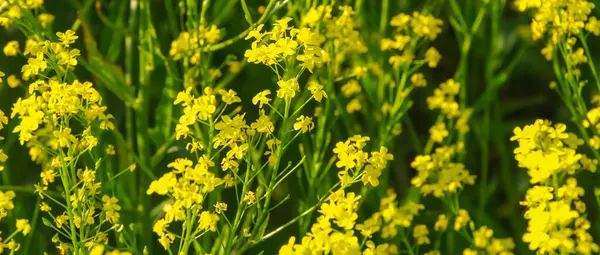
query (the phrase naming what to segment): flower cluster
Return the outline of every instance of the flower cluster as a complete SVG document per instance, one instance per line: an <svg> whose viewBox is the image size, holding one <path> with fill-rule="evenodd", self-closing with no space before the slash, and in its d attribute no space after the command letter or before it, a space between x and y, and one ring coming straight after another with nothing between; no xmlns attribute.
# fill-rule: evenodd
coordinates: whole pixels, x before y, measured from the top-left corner
<svg viewBox="0 0 600 255"><path fill-rule="evenodd" d="M31 0L27 1L4 1L0 2L0 26L7 28L12 25L24 16L24 13L34 11L39 11L44 4L44 0Z"/></svg>
<svg viewBox="0 0 600 255"><path fill-rule="evenodd" d="M577 147L583 143L575 134L566 132L566 125L558 123L554 125L549 121L537 120L533 125L527 125L522 129L517 127L511 140L519 142L519 146L514 152L520 167L527 168L533 186L526 192L525 200L520 203L528 208L524 216L528 221L527 231L523 236L523 241L529 244L529 248L541 253L594 254L600 252L600 247L594 243L592 237L588 232L591 225L586 218L586 205L580 200L585 190L577 185L577 180L572 176L580 169L595 171L597 164L583 155L576 152Z"/></svg>
<svg viewBox="0 0 600 255"><path fill-rule="evenodd" d="M0 129L1 131L8 122L8 118L5 115L5 114L1 109L0 112ZM4 169L3 163L4 163L7 161L8 157L1 148L0 150L0 171L3 171ZM0 141L4 139L1 135L0 137Z"/></svg>
<svg viewBox="0 0 600 255"><path fill-rule="evenodd" d="M7 237L3 238L0 238L0 253L3 253L5 249L9 250L12 255L14 253L20 249L20 244L15 241L16 235L20 233L24 236L28 235L32 231L32 227L28 219L17 219L15 225L16 229ZM0 191L0 221L7 217L8 212L12 211L15 207L13 200L16 196L15 192L9 191L4 192Z"/></svg>
<svg viewBox="0 0 600 255"><path fill-rule="evenodd" d="M251 49L246 50L245 55L250 63L261 63L276 69L283 63L287 64L292 63L296 60L302 62L300 65L312 72L315 66L319 66L328 61L329 57L320 47L324 39L318 32L314 32L309 27L295 28L288 24L292 19L288 17L276 21L272 30L268 31L262 32L264 25L260 24L247 35L246 40L253 38Z"/></svg>
<svg viewBox="0 0 600 255"><path fill-rule="evenodd" d="M181 32L177 38L171 44L169 55L174 57L175 61L184 57L190 57L190 64L197 64L199 60L200 52L198 52L201 47L209 46L215 44L221 40L221 32L216 25L212 25L208 27L204 26L200 26L196 29L191 31L187 31Z"/></svg>
<svg viewBox="0 0 600 255"><path fill-rule="evenodd" d="M163 217L154 224L153 230L159 237L159 241L164 248L168 249L175 240L175 234L169 231L168 227L175 222L184 222L184 228L189 229L188 235L195 236L206 231L216 231L216 224L220 219L218 214L203 210L203 203L206 195L217 187L223 184L223 180L215 176L210 170L216 164L203 155L195 165L191 160L183 158L177 159L168 165L172 170L151 183L147 191L147 195L156 194L170 197L173 201L166 203L161 207L164 213ZM189 219L195 219L192 223ZM189 238L189 236L180 238Z"/></svg>
<svg viewBox="0 0 600 255"><path fill-rule="evenodd" d="M190 126L200 121L206 121L216 112L216 97L214 94L212 89L206 88L203 95L199 97L192 96L192 87L188 87L184 92L179 92L175 101L174 104L181 104L183 108L183 114L180 118L175 130L176 134L176 139L178 140L183 136L185 139L191 133Z"/></svg>
<svg viewBox="0 0 600 255"><path fill-rule="evenodd" d="M461 87L459 83L458 83L452 79L447 80L447 81L440 84L439 88L436 88L433 95L427 98L427 103L430 110L439 109L443 114L449 118L453 118L460 115L459 105L456 101L456 97L459 93Z"/></svg>
<svg viewBox="0 0 600 255"><path fill-rule="evenodd" d="M301 243L295 244L296 238L292 236L287 244L281 247L279 251L279 255L306 254L361 254L361 246L359 243L359 239L354 233L354 229L358 230L361 228L355 222L358 216L356 212L359 200L362 196L357 196L352 192L346 193L342 188L330 195L326 203L324 203L319 211L321 214L311 228L311 231L301 239ZM380 245L376 245L370 240L362 254L398 254L398 246L385 243ZM341 228L339 231L335 226Z"/></svg>
<svg viewBox="0 0 600 255"><path fill-rule="evenodd" d="M473 248L468 248L463 251L463 255L475 255L479 254L502 255L511 255L513 254L512 250L514 249L515 245L511 238L496 238L493 236L494 232L493 230L486 226L482 226L473 232Z"/></svg>
<svg viewBox="0 0 600 255"><path fill-rule="evenodd" d="M475 181L475 176L471 175L462 163L456 163L452 161L455 155L459 149L458 146L444 146L436 148L434 153L430 155L418 155L411 164L411 167L417 170L417 175L411 181L412 184L419 188L424 195L432 194L437 197L442 197L449 193L455 193L461 189L466 184L472 185Z"/></svg>
<svg viewBox="0 0 600 255"><path fill-rule="evenodd" d="M591 136L588 143L591 147L597 150L600 149L600 136L596 135L598 130L600 130L600 96L594 96L591 100L595 107L590 108L586 114L585 118L582 122L582 127L592 130L592 138ZM597 162L592 165L597 166Z"/></svg>
<svg viewBox="0 0 600 255"><path fill-rule="evenodd" d="M531 28L534 40L541 39L545 34L549 35L553 43L556 44L565 37L579 34L581 30L585 28L589 30L593 30L598 29L595 18L587 20L593 9L595 7L593 3L585 0L570 0L548 1L526 0L518 0L513 3L517 9L522 12L530 9L534 9L534 17L531 23Z"/></svg>
<svg viewBox="0 0 600 255"><path fill-rule="evenodd" d="M338 173L338 175L343 187L345 187L353 183L361 177L363 184L369 184L374 187L379 185L379 176L381 175L381 171L387 167L387 161L393 160L393 155L389 153L387 148L382 145L378 151L371 152L371 156L363 150L370 138L356 135L343 142L338 142L333 151L336 154L337 158L336 166L341 169Z"/></svg>
<svg viewBox="0 0 600 255"><path fill-rule="evenodd" d="M320 5L311 8L303 17L302 24L314 30L319 30L321 24L324 24L324 31L322 32L326 40L332 42L335 49L327 47L325 49L329 56L335 57L335 63L343 63L350 54L357 53L363 53L367 52L367 48L357 28L357 24L354 20L355 16L354 10L349 6L342 6L338 7L339 12L336 14L333 7L329 5ZM336 67L333 71L337 74L341 71Z"/></svg>
<svg viewBox="0 0 600 255"><path fill-rule="evenodd" d="M420 41L426 40L431 41L435 40L442 30L443 21L436 18L430 15L425 15L415 11L412 15L401 13L393 17L390 22L391 26L395 28L394 35L392 39L382 39L380 46L383 51L396 51L389 59L389 63L395 68L404 67L408 67L415 59L416 48ZM427 63L430 68L435 68L442 57L435 48L431 47L425 53L423 57L417 64L420 65ZM414 80L419 80L417 75Z"/></svg>

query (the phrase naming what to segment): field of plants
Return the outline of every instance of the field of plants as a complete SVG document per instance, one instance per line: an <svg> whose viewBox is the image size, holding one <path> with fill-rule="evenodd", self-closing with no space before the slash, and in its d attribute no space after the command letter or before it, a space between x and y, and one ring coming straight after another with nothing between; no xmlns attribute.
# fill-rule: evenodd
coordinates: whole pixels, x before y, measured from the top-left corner
<svg viewBox="0 0 600 255"><path fill-rule="evenodd" d="M600 65L600 0L577 0L0 0L0 254L73 254L78 255L185 254L429 255L600 254L600 172Z"/></svg>

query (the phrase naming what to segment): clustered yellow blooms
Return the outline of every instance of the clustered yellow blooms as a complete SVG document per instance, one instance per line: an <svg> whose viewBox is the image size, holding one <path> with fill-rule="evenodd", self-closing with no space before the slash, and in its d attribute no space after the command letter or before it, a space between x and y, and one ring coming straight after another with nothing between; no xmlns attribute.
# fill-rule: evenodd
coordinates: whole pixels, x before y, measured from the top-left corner
<svg viewBox="0 0 600 255"><path fill-rule="evenodd" d="M108 244L108 232L119 229L120 208L117 197L100 196L101 183L96 180L96 171L101 163L100 159L92 169L85 167L80 158L98 145L98 133L102 130L114 129L113 116L107 113L101 97L90 82L68 81L68 72L76 67L79 50L70 48L78 37L72 30L56 33L59 42L27 39L23 55L29 60L22 68L22 80L36 79L28 86L27 97L18 99L13 106L10 118L19 118L18 124L12 131L18 135L21 144L27 144L31 159L42 166L40 183L35 185L35 190L42 199L50 197L47 192L56 179L60 179L65 201L59 202L53 197L51 202L60 208L53 213L53 208L45 202L40 203L41 210L48 213L54 221L44 219L45 225L50 226L60 234L55 236L53 240L61 254L67 254L74 250L83 251L81 244L90 249L96 244ZM9 42L3 52L9 56L15 56L20 51L18 42ZM28 222L21 220L16 227L25 234L29 231ZM6 123L6 117L1 112L0 123ZM16 82L10 79L17 79L10 75L8 84ZM62 238L71 239L63 243ZM97 209L98 204L102 205L101 209ZM109 223L111 227L102 227Z"/></svg>
<svg viewBox="0 0 600 255"><path fill-rule="evenodd" d="M279 74L278 69L282 63L288 65L292 63L296 60L303 62L299 65L312 72L315 66L319 66L328 61L329 57L319 46L325 40L318 32L314 32L309 27L295 28L288 24L292 19L288 17L276 21L272 30L268 31L262 32L263 24L258 25L255 29L250 32L246 38L247 40L253 38L254 40L251 45L251 49L247 50L244 55L250 63L261 63L270 67Z"/></svg>
<svg viewBox="0 0 600 255"><path fill-rule="evenodd" d="M5 238L0 238L0 253L3 253L5 249L8 249L10 252L12 254L20 249L20 244L15 241L14 238L19 232L24 236L28 235L32 231L32 227L28 219L17 219L15 225L16 229L9 236ZM16 196L15 191L8 191L4 192L0 191L0 221L8 216L8 212L13 210L15 206L13 200Z"/></svg>
<svg viewBox="0 0 600 255"><path fill-rule="evenodd" d="M462 254L465 255L476 255L480 254L501 255L511 255L513 254L512 250L514 249L515 245L511 238L495 238L493 235L493 230L486 226L482 226L473 232L473 246L475 247L465 249Z"/></svg>
<svg viewBox="0 0 600 255"><path fill-rule="evenodd" d="M216 25L205 26L201 24L197 29L190 31L185 31L180 33L177 39L172 42L169 54L171 56L176 60L186 57L190 57L190 64L198 64L201 48L215 44L222 39L220 28L219 30Z"/></svg>
<svg viewBox="0 0 600 255"><path fill-rule="evenodd" d="M215 176L210 170L216 164L204 154L195 164L191 160L183 158L177 159L168 165L172 170L150 184L146 194L156 194L170 197L172 201L164 204L162 208L164 213L163 217L154 224L153 230L159 237L159 241L164 248L168 249L175 240L176 235L168 230L168 227L175 222L183 222L184 229L188 230L186 236L179 237L184 240L193 239L198 235L207 231L216 231L216 225L220 218L218 214L210 211L204 210L203 203L206 195L225 182L222 179Z"/></svg>
<svg viewBox="0 0 600 255"><path fill-rule="evenodd" d="M514 4L517 9L522 12L530 9L534 10L534 16L531 24L531 28L533 40L538 40L543 38L547 34L549 39L547 45L541 51L547 60L551 60L554 52L561 52L566 50L567 54L571 56L578 62L577 59L582 59L584 51L581 47L573 52L572 47L576 41L576 37L581 33L583 29L596 35L600 35L600 22L594 17L589 17L592 11L596 7L593 3L586 0L554 0L550 1L528 0L517 0Z"/></svg>
<svg viewBox="0 0 600 255"><path fill-rule="evenodd" d="M456 101L456 97L459 93L461 87L459 83L458 83L452 79L447 80L447 81L440 84L439 88L436 88L433 95L427 98L427 103L430 110L434 110L438 109L448 118L454 118L460 115L459 105Z"/></svg>
<svg viewBox="0 0 600 255"><path fill-rule="evenodd" d="M7 161L8 157L1 148L0 150L0 171L3 171L4 169L3 163L4 163ZM4 127L4 125L8 124L8 119L5 115L5 114L1 109L0 111L0 129L1 131ZM4 139L1 135L0 137L0 141Z"/></svg>
<svg viewBox="0 0 600 255"><path fill-rule="evenodd" d="M531 28L534 40L541 39L544 35L548 34L554 44L557 44L566 37L579 34L582 29L593 31L599 29L596 18L588 20L588 16L592 11L594 4L585 0L554 0L550 1L530 0L516 0L514 4L518 10L522 12L530 9L534 9L534 17L531 23Z"/></svg>
<svg viewBox="0 0 600 255"><path fill-rule="evenodd" d="M460 133L466 133L469 131L469 127L468 123L472 113L472 109L465 109L461 110L458 103L456 101L456 96L460 93L461 85L452 79L450 79L440 84L439 88L435 88L433 95L427 98L427 102L429 110L440 110L443 115L444 119L441 119L430 129L430 133L432 141L440 143L449 135L444 120L445 119L450 122L455 120L453 127Z"/></svg>
<svg viewBox="0 0 600 255"><path fill-rule="evenodd" d="M319 211L320 215L312 226L310 232L302 238L300 243L296 244L296 237L290 237L288 244L281 247L279 251L279 255L312 254L361 254L361 246L359 242L359 238L355 235L355 231L360 229L360 224L355 224L357 217L358 203L361 197L352 192L345 192L343 188L331 193L326 202L322 204ZM396 245L387 243L378 245L369 240L362 254L380 254L387 255L400 254Z"/></svg>
<svg viewBox="0 0 600 255"><path fill-rule="evenodd" d="M389 153L387 148L382 145L378 151L371 152L371 158L369 154L363 150L370 138L356 135L343 142L338 142L333 150L337 157L336 166L341 169L338 173L338 177L341 181L342 187L346 187L356 182L359 178L362 179L363 184L369 184L374 187L379 186L379 176L381 175L381 171L387 167L387 161L393 160L393 155Z"/></svg>
<svg viewBox="0 0 600 255"><path fill-rule="evenodd" d="M384 51L394 51L394 55L389 58L389 62L394 68L407 67L415 60L416 47L421 41L426 40L431 41L435 40L442 30L443 21L430 15L415 12L411 15L401 13L395 16L391 19L390 24L395 29L393 38L386 38L381 40L380 48ZM427 63L430 68L435 68L442 57L435 48L431 47L425 53L422 59L416 62L418 66ZM417 75L414 79L421 87L423 83Z"/></svg>
<svg viewBox="0 0 600 255"><path fill-rule="evenodd" d="M434 153L430 155L418 155L411 164L411 167L417 170L417 175L411 181L412 184L419 188L424 195L432 194L436 197L442 197L449 193L455 193L461 189L465 184L471 185L475 183L475 176L470 174L462 163L456 163L452 161L457 152L461 149L460 146L444 146L436 148Z"/></svg>
<svg viewBox="0 0 600 255"><path fill-rule="evenodd" d="M589 141L589 145L596 150L600 149L600 138L597 134L598 130L600 130L600 95L595 95L597 96L593 96L591 101L595 107L589 109L585 116L585 118L582 122L582 125L584 128L591 129L593 134Z"/></svg>
<svg viewBox="0 0 600 255"><path fill-rule="evenodd" d="M206 121L216 112L216 98L211 88L206 88L203 95L197 98L192 95L192 87L188 87L185 92L181 92L178 94L174 104L181 104L183 107L183 114L179 119L179 121L176 127L176 139L178 140L183 136L185 139L191 133L190 126L199 121Z"/></svg>
<svg viewBox="0 0 600 255"><path fill-rule="evenodd" d="M29 12L34 10L38 10L44 5L44 0L2 0L0 3L0 26L7 28L14 23L19 19L23 17L23 12Z"/></svg>
<svg viewBox="0 0 600 255"><path fill-rule="evenodd" d="M581 198L584 194L584 189L578 186L574 175L582 169L595 172L598 162L576 152L577 147L584 142L574 134L566 132L566 125L559 123L554 125L548 120L537 120L532 125L527 125L522 129L517 126L514 130L514 135L510 140L519 142L519 146L514 152L520 167L526 168L534 186L527 191L525 200L520 203L528 208L524 216L528 221L527 233L523 234L523 241L529 244L529 248L541 254L595 254L600 251L600 247L595 243L588 231L592 224L586 219L586 207Z"/></svg>
<svg viewBox="0 0 600 255"><path fill-rule="evenodd" d="M320 5L311 8L302 18L302 25L309 27L314 31L318 31L323 34L324 38L320 40L331 42L334 47L327 47L323 46L328 57L330 56L334 58L336 64L332 70L335 75L339 75L341 64L347 59L350 54L364 53L368 50L360 35L354 17L354 12L351 6L338 6L338 15L334 15L333 7L330 5ZM325 32L321 32L321 27L324 27Z"/></svg>
<svg viewBox="0 0 600 255"><path fill-rule="evenodd" d="M118 250L108 251L110 252L105 252L105 246L103 245L96 245L90 250L89 255L132 255L132 253L130 252L122 252Z"/></svg>

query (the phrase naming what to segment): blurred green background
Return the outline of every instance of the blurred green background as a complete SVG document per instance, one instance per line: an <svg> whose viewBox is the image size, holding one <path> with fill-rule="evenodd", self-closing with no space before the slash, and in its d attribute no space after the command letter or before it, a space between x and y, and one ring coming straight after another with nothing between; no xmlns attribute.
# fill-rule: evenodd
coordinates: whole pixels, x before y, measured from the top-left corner
<svg viewBox="0 0 600 255"><path fill-rule="evenodd" d="M485 103L487 113L477 112L471 122L471 132L467 138L467 153L465 164L472 174L479 176L483 163L489 166L487 201L481 207L479 183L466 189L461 196L461 207L468 209L478 225L489 225L498 237L512 237L517 245L516 254L529 254L527 248L520 239L526 228L522 209L519 205L528 186L526 170L517 168L512 151L515 145L508 141L514 127L532 123L537 118L569 123L571 118L558 97L548 86L554 75L549 64L540 53L541 45L530 40L527 30L530 18L527 14L517 13L511 8L511 2L501 1L505 8L501 17L500 35L494 45L489 43L489 25L486 19L478 33L474 35L467 74L468 104ZM113 66L115 73L122 75L127 72L125 57L127 50L139 55L138 23L131 25L130 1L110 0L46 0L45 11L56 16L53 31L65 31L78 19L90 29L76 31L81 36L76 45L80 48L84 59L90 57L91 50L83 39L86 32L97 41L97 47L107 64ZM459 61L460 53L455 32L447 21L450 13L444 0L390 1L389 17L399 13L430 8L432 13L445 21L444 31L433 44L443 56L438 68L425 71L429 87L415 92L409 115L422 142L427 140L429 128L436 116L427 110L425 98L431 94L435 86L454 75ZM29 159L27 149L18 143L17 135L8 132L17 124L13 119L1 134L7 138L0 145L10 157L1 176L2 190L16 190L15 209L1 225L3 233L10 233L16 218L34 219L38 214L32 185L39 181L39 167ZM164 108L172 102L176 93L183 88L181 79L169 79L164 63L157 55L153 55L156 66L151 75L147 100L151 111L148 120L153 143L151 150L155 152L170 134L153 133L152 128L160 124ZM233 79L227 85L239 93L245 108L251 109L251 98L260 90L276 88L276 80L270 69L261 65L247 64L238 74L221 78ZM417 152L411 145L408 133L404 132L392 142L395 159L387 175L388 185L398 191L400 197L407 197L413 171L409 165ZM162 53L167 56L171 42L181 31L178 16L173 17L171 10L178 11L179 0L151 0L151 17ZM240 33L248 27L239 0L213 0L207 15L207 21L221 28L224 38L230 38ZM379 58L380 20L382 9L380 0L367 0L362 3L362 11L356 18L369 49L365 56L359 56L363 61ZM81 64L77 71L78 79L94 81L115 118L117 128L126 133L125 120L126 104L93 73ZM278 191L275 200L290 194L291 198L284 206L277 209L271 219L271 229L286 222L297 212L298 202L304 198L293 180ZM486 84L484 67L490 57L491 47L496 47L500 66L507 66L513 59L517 59L508 79L497 88L489 89ZM41 254L45 251L54 252L50 238L53 234L38 218L33 234L22 242L22 254ZM592 233L597 241L600 236L600 227L597 223L598 206L593 200L593 188L598 179L589 173L581 173L579 179L586 192L589 217L595 229ZM222 50L216 51L212 58L212 66L219 66L227 59L241 59L251 43L242 40ZM266 254L273 254L292 235L297 235L297 229L292 227L248 252L254 254L264 249ZM11 105L26 93L26 85L14 89L0 84L0 108L9 115ZM174 159L185 155L184 143L173 143L165 157L152 171L157 177L167 171L166 164ZM22 57L6 57L2 55L0 59L0 69L8 75L19 74L21 66L27 61ZM384 189L370 193L363 206L359 222L376 209ZM417 221L431 224L437 216L435 208L442 207L436 199L423 199L427 209ZM0 30L0 47L11 40L18 40L23 46L25 38L21 32L12 27ZM150 183L134 179L139 190L118 189L117 195L121 200L129 195L132 201ZM332 128L332 141L343 141L352 134L341 121ZM139 213L135 203L123 205L122 220L125 224L133 222ZM465 0L459 2L467 20L474 20L478 1ZM248 8L255 18L260 16L257 10L268 2L264 0L247 0ZM285 15L294 1L283 1L283 6L268 22ZM480 135L485 125L489 125L489 143L481 147ZM131 86L136 87L139 81L137 77L138 64L135 60L130 68L133 72ZM593 53L599 50L597 38L591 38L589 44ZM162 250L157 243L153 243L149 254L161 254ZM115 165L128 166L126 159L116 158ZM376 131L362 128L362 135L376 135ZM125 40L129 35L134 41L128 50L125 44ZM114 137L103 137L103 143L115 143ZM298 161L297 153L289 152L287 158ZM256 111L248 111L249 119L254 119ZM353 6L356 2L339 0L338 4L345 2ZM370 120L358 120L356 124L361 125ZM596 93L588 90L587 96ZM390 36L389 28L385 36Z"/></svg>

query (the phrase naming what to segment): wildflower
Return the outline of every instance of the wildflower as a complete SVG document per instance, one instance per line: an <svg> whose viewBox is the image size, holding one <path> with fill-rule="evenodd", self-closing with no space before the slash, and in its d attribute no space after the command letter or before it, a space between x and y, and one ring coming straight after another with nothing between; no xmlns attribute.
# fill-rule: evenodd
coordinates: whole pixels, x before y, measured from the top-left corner
<svg viewBox="0 0 600 255"><path fill-rule="evenodd" d="M456 216L454 224L454 230L457 231L461 229L467 225L471 220L471 219L468 212L466 210L462 209L460 209L457 216Z"/></svg>
<svg viewBox="0 0 600 255"><path fill-rule="evenodd" d="M259 118L255 122L251 124L251 128L261 133L265 133L267 136L273 133L275 129L270 117L266 115L262 114L261 114Z"/></svg>
<svg viewBox="0 0 600 255"><path fill-rule="evenodd" d="M253 97L252 102L254 105L259 104L259 108L261 108L262 109L264 104L267 104L272 100L267 97L271 94L271 91L267 90L265 90L263 91L258 93L257 95Z"/></svg>
<svg viewBox="0 0 600 255"><path fill-rule="evenodd" d="M348 98L352 97L352 96L360 93L361 91L361 87L356 80L353 79L349 81L341 87L341 92L343 93L344 97Z"/></svg>
<svg viewBox="0 0 600 255"><path fill-rule="evenodd" d="M9 87L14 88L16 88L21 85L21 81L15 76L17 75L10 75L7 79L7 83Z"/></svg>
<svg viewBox="0 0 600 255"><path fill-rule="evenodd" d="M308 82L308 88L311 93L313 97L317 102L321 102L322 98L327 98L327 95L323 89L323 86L320 84L315 80L312 80Z"/></svg>
<svg viewBox="0 0 600 255"><path fill-rule="evenodd" d="M428 237L427 236L429 233L428 229L426 225L420 224L421 225L416 225L413 229L413 236L415 239L417 243L417 245L430 244L430 241Z"/></svg>
<svg viewBox="0 0 600 255"><path fill-rule="evenodd" d="M371 186L375 187L379 185L379 181L378 179L381 174L381 169L377 168L372 165L366 165L364 174L362 178L362 182L366 185L368 182Z"/></svg>
<svg viewBox="0 0 600 255"><path fill-rule="evenodd" d="M583 48L579 48L574 52L572 53L570 57L573 65L577 65L581 63L587 63L587 58L584 53L584 49Z"/></svg>
<svg viewBox="0 0 600 255"><path fill-rule="evenodd" d="M241 102L241 99L238 97L236 92L232 90L224 91L226 90L220 90L219 92L222 96L222 101L229 105Z"/></svg>
<svg viewBox="0 0 600 255"><path fill-rule="evenodd" d="M17 232L21 232L25 236L30 233L32 228L30 224L28 219L17 219L16 224L16 226Z"/></svg>
<svg viewBox="0 0 600 255"><path fill-rule="evenodd" d="M38 75L39 73L44 71L47 67L47 63L44 59L44 55L41 52L37 54L35 58L29 58L28 60L28 64L27 64L22 67L23 79L27 80L33 75Z"/></svg>
<svg viewBox="0 0 600 255"><path fill-rule="evenodd" d="M0 84L3 82L2 77L6 76L4 75L6 74L0 71Z"/></svg>
<svg viewBox="0 0 600 255"><path fill-rule="evenodd" d="M417 36L424 37L430 40L435 40L438 34L442 31L441 27L443 24L443 20L437 19L430 15L423 15L418 12L414 12L410 20L410 25L412 29Z"/></svg>
<svg viewBox="0 0 600 255"><path fill-rule="evenodd" d="M217 214L211 213L207 211L203 211L200 215L199 222L199 229L204 230L202 231L209 230L212 232L216 232L216 224L219 220L219 216Z"/></svg>
<svg viewBox="0 0 600 255"><path fill-rule="evenodd" d="M217 202L215 205L215 212L218 214L220 214L227 211L227 204L223 202Z"/></svg>
<svg viewBox="0 0 600 255"><path fill-rule="evenodd" d="M441 122L436 124L429 129L430 136L432 141L440 143L449 135L448 131L446 130L445 123Z"/></svg>
<svg viewBox="0 0 600 255"><path fill-rule="evenodd" d="M246 37L245 36L245 40L252 39L250 38L255 38L256 41L260 41L264 35L260 32L264 26L264 24L259 24L257 27L250 31Z"/></svg>
<svg viewBox="0 0 600 255"><path fill-rule="evenodd" d="M438 217L438 218L434 225L434 229L437 231L443 232L444 231L447 229L448 221L448 220L446 216L447 215L441 214Z"/></svg>
<svg viewBox="0 0 600 255"><path fill-rule="evenodd" d="M49 25L53 23L55 19L55 16L51 14L46 13L42 13L38 15L38 20L42 27L45 28Z"/></svg>
<svg viewBox="0 0 600 255"><path fill-rule="evenodd" d="M244 196L242 200L243 201L247 202L248 205L253 205L256 201L255 193L252 191L248 191Z"/></svg>
<svg viewBox="0 0 600 255"><path fill-rule="evenodd" d="M287 100L291 100L297 94L295 93L299 91L299 86L297 81L294 77L290 79L286 80L281 80L277 82L279 88L277 91L277 97L286 99Z"/></svg>
<svg viewBox="0 0 600 255"><path fill-rule="evenodd" d="M423 74L421 73L416 73L411 76L411 80L412 84L416 87L423 87L427 86L427 82L425 79Z"/></svg>
<svg viewBox="0 0 600 255"><path fill-rule="evenodd" d="M9 41L6 45L3 50L5 55L8 56L16 56L19 51L19 42L17 41Z"/></svg>
<svg viewBox="0 0 600 255"><path fill-rule="evenodd" d="M427 62L429 67L432 68L438 67L437 66L441 58L441 56L439 52L434 47L430 47L425 53L424 57Z"/></svg>
<svg viewBox="0 0 600 255"><path fill-rule="evenodd" d="M301 116L297 118L297 122L293 124L294 130L299 130L303 133L310 132L314 128L314 124L311 117L307 117L303 115L301 115Z"/></svg>
<svg viewBox="0 0 600 255"><path fill-rule="evenodd" d="M355 98L348 103L346 107L346 111L349 113L353 113L362 109L362 106L359 99Z"/></svg>
<svg viewBox="0 0 600 255"><path fill-rule="evenodd" d="M68 47L69 45L74 43L77 38L78 40L78 38L72 30L68 30L65 32L57 32L56 34L59 39L62 42L62 46L63 45Z"/></svg>

